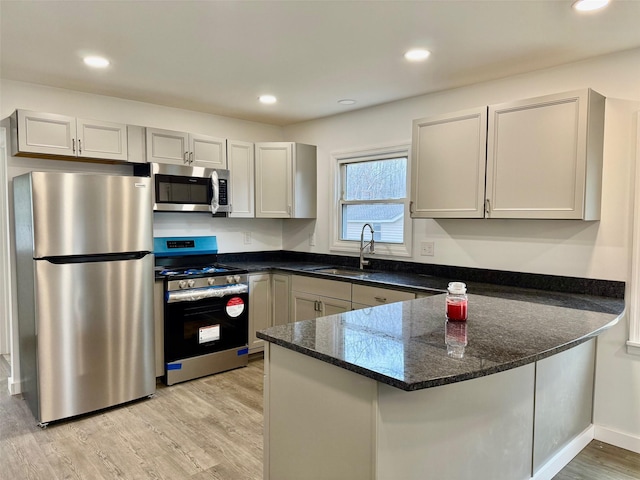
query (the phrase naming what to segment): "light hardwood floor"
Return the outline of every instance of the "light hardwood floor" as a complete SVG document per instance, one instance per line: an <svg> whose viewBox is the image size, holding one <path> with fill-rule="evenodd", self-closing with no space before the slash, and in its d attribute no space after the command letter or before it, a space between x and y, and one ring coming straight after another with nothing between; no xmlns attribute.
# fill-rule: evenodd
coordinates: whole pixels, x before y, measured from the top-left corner
<svg viewBox="0 0 640 480"><path fill-rule="evenodd" d="M69 421L52 423L45 430L38 427L25 402L18 396L9 396L7 392L7 363L0 358L0 478L13 480L32 479L52 480L57 479L125 479L262 480L262 404L263 360L252 361L248 367L168 387L159 384L154 397Z"/></svg>
<svg viewBox="0 0 640 480"><path fill-rule="evenodd" d="M262 480L262 401L263 363L261 359L251 361L248 367L168 387L159 384L154 397L69 421L54 423L44 430L39 428L23 400L18 396L9 396L7 392L8 364L0 357L0 478L13 480L32 479L54 480L61 479L97 480L101 479L242 480ZM561 472L554 480L636 480L640 478L640 455L599 442L594 441Z"/></svg>

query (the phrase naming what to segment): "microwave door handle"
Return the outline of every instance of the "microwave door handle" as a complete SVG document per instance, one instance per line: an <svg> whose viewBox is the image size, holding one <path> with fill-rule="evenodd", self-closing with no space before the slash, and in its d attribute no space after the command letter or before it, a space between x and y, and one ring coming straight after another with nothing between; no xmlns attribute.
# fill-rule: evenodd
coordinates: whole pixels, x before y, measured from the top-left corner
<svg viewBox="0 0 640 480"><path fill-rule="evenodd" d="M212 174L211 180L212 198L211 207L212 213L215 214L219 207L219 183L217 173Z"/></svg>

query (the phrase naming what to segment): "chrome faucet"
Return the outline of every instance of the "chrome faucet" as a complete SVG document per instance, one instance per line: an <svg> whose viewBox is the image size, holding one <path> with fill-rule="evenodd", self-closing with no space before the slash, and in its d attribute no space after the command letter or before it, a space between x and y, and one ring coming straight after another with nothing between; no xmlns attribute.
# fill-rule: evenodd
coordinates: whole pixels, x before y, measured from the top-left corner
<svg viewBox="0 0 640 480"><path fill-rule="evenodd" d="M368 253L371 254L375 253L374 248L374 232L375 234L373 227L369 223L365 223L362 228L360 242L359 266L360 270L364 268L364 266L369 265L370 261L364 259L364 250L369 247ZM371 234L371 241L364 245L364 233L366 227L369 227Z"/></svg>

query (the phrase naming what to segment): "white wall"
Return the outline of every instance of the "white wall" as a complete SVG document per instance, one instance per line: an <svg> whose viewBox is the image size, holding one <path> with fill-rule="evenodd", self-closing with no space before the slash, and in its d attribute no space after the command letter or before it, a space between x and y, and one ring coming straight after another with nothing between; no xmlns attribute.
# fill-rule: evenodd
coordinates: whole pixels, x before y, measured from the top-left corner
<svg viewBox="0 0 640 480"><path fill-rule="evenodd" d="M630 279L630 254L635 160L636 112L640 111L640 48L578 63L409 99L341 115L285 127L285 138L318 145L318 217L316 222L293 226L283 222L284 249L329 253L330 157L331 152L409 141L413 119L485 105L590 87L607 97L603 177L602 216L600 222L523 220L413 220L413 246L424 240L435 241L435 256L421 258L416 250L411 260L418 262L625 281ZM610 441L640 452L640 357L626 354L625 341L629 338L627 317L599 339L595 408L594 417L598 432ZM309 233L316 229L316 247L308 246Z"/></svg>
<svg viewBox="0 0 640 480"><path fill-rule="evenodd" d="M17 109L32 110L137 125L206 134L235 140L250 141L282 141L282 127L269 125L115 98L1 79L0 84L0 118L4 119ZM182 214L162 213L154 215L154 236L182 235L186 232L202 235L209 234L218 235L219 252L278 250L282 249L282 220L257 220L214 218L206 214ZM129 166L10 157L7 162L9 183L2 182L0 194L5 195L9 189L10 238L13 239L13 230L11 192L11 180L16 176L34 170L54 170L96 172L116 174L131 174L133 169ZM11 326L12 374L9 380L9 388L12 393L18 393L20 375L18 362L17 319L17 306L15 288L11 288L13 301ZM11 244L12 286L16 285L14 261L16 249ZM251 244L243 244L244 232L252 232ZM5 328L6 319L1 317L0 328Z"/></svg>

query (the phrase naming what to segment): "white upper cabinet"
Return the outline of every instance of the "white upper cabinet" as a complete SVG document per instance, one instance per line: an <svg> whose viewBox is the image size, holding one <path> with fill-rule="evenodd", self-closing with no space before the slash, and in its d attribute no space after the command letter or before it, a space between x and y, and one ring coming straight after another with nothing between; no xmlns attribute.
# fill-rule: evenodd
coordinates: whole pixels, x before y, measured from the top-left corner
<svg viewBox="0 0 640 480"><path fill-rule="evenodd" d="M254 147L253 143L229 140L228 145L228 167L230 171L231 193L231 210L228 217L245 218L255 217L254 198L255 173L254 171Z"/></svg>
<svg viewBox="0 0 640 480"><path fill-rule="evenodd" d="M487 110L486 106L476 109L413 120L412 155L411 215L415 218L480 218L484 216Z"/></svg>
<svg viewBox="0 0 640 480"><path fill-rule="evenodd" d="M195 166L222 169L227 169L227 160L226 139L197 134L153 128L146 128L147 162Z"/></svg>
<svg viewBox="0 0 640 480"><path fill-rule="evenodd" d="M600 218L600 210L605 98L590 89L583 90L490 106L488 122L487 166L486 192L487 200L486 210L488 218L524 218L596 220Z"/></svg>
<svg viewBox="0 0 640 480"><path fill-rule="evenodd" d="M127 126L123 124L78 118L62 115L21 110L17 110L11 117L12 130L14 135L13 155L77 157L77 158L128 161L127 144Z"/></svg>
<svg viewBox="0 0 640 480"><path fill-rule="evenodd" d="M472 218L569 219L598 220L600 212L605 97L589 89L488 106L467 111L415 120L413 125L411 217L436 218Z"/></svg>
<svg viewBox="0 0 640 480"><path fill-rule="evenodd" d="M287 142L264 142L255 144L255 170L256 184L255 189L256 217L269 218L316 218L317 191L316 180L316 146Z"/></svg>

